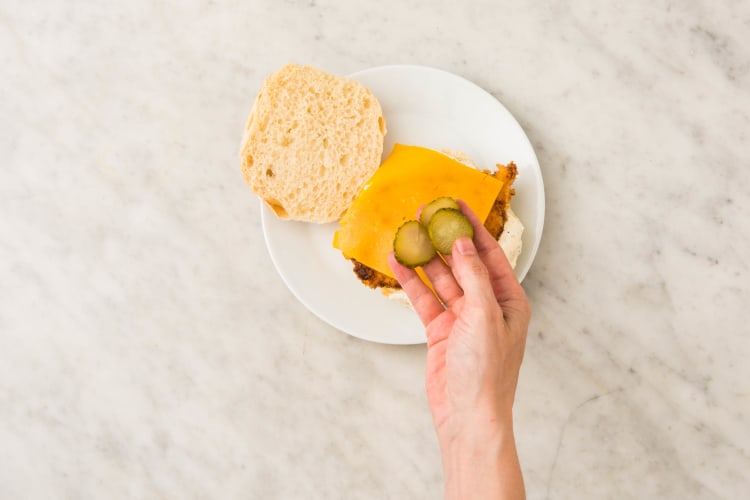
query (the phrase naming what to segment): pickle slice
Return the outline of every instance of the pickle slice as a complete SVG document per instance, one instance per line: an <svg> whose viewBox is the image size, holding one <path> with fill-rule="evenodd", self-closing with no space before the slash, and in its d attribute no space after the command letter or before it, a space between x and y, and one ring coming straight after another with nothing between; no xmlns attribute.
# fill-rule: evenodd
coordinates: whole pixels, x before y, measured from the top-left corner
<svg viewBox="0 0 750 500"><path fill-rule="evenodd" d="M395 235L393 245L395 258L401 264L407 267L412 268L424 265L434 258L436 253L427 230L422 224L415 220L410 220L400 226Z"/></svg>
<svg viewBox="0 0 750 500"><path fill-rule="evenodd" d="M459 210L460 208L457 202L452 197L439 197L427 204L422 210L420 214L420 222L426 227L428 227L431 219L435 212L443 208L450 208Z"/></svg>
<svg viewBox="0 0 750 500"><path fill-rule="evenodd" d="M441 208L432 215L428 228L429 236L436 250L444 255L451 255L454 241L460 237L466 237L473 238L474 233L473 228L470 222L460 210L452 208Z"/></svg>

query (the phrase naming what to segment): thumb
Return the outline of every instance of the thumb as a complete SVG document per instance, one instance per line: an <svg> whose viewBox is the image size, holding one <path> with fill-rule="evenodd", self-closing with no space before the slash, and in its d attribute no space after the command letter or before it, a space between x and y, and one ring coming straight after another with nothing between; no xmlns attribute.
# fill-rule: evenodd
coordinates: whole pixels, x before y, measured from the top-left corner
<svg viewBox="0 0 750 500"><path fill-rule="evenodd" d="M490 282L489 273L485 265L482 261L472 240L466 237L458 238L454 243L453 252L453 262L452 271L468 302L475 304L479 304L484 303L490 299L494 302L494 293Z"/></svg>

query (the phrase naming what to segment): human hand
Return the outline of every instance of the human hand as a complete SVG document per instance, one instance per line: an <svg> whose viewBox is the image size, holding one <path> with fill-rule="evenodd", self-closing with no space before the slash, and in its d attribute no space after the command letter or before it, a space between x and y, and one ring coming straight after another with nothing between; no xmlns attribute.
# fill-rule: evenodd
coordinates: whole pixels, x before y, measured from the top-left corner
<svg viewBox="0 0 750 500"><path fill-rule="evenodd" d="M474 227L475 239L461 238L454 243L452 256L447 257L448 264L437 258L422 268L438 296L422 281L415 271L400 265L391 254L390 265L426 329L428 351L427 356L426 390L446 469L446 492L453 476L465 477L466 460L491 459L486 465L491 471L505 463L496 473L505 478L503 485L516 492L515 496L489 496L486 488L482 498L516 498L524 492L515 450L512 426L512 409L530 318L530 307L523 289L518 282L502 249L464 202L458 201L461 209Z"/></svg>

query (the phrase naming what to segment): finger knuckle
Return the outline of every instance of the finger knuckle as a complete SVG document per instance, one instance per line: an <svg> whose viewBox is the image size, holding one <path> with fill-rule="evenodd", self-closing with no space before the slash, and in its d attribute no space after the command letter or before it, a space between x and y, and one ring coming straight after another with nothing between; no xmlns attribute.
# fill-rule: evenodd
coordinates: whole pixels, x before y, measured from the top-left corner
<svg viewBox="0 0 750 500"><path fill-rule="evenodd" d="M486 267L481 261L477 259L469 263L466 268L467 273L481 279L489 279L489 273Z"/></svg>

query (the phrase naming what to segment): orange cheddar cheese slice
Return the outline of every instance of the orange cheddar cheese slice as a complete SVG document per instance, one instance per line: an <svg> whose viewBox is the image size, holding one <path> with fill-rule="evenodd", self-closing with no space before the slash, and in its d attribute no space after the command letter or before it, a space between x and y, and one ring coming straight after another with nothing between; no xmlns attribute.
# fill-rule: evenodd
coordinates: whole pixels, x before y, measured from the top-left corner
<svg viewBox="0 0 750 500"><path fill-rule="evenodd" d="M352 258L388 276L393 277L388 261L396 231L407 220L415 219L419 208L438 197L448 196L465 201L482 221L486 219L504 183L496 178L461 163L439 152L421 147L396 144L391 154L362 188L352 204L339 221L340 227L334 235L333 246L341 251L347 259Z"/></svg>

